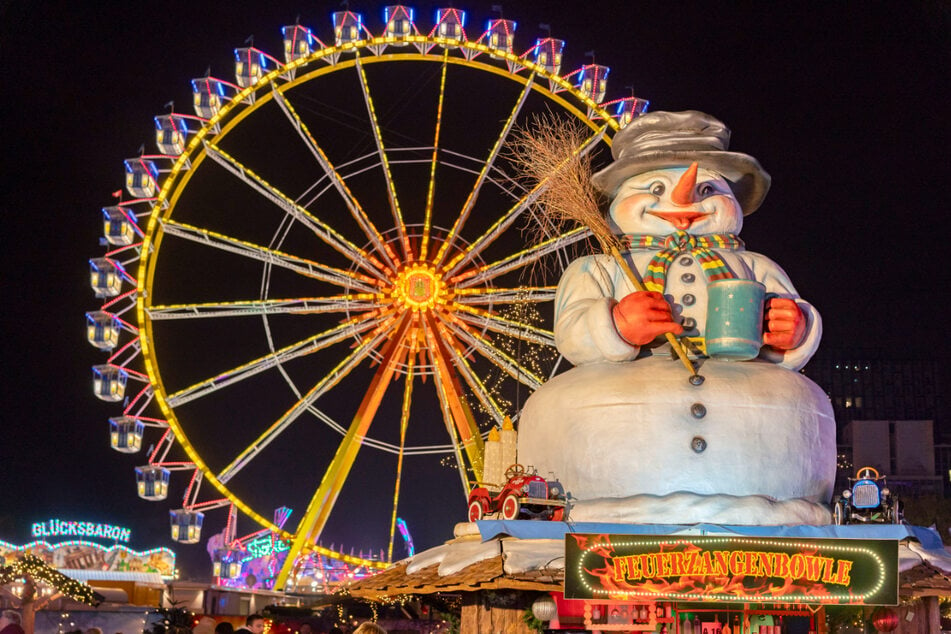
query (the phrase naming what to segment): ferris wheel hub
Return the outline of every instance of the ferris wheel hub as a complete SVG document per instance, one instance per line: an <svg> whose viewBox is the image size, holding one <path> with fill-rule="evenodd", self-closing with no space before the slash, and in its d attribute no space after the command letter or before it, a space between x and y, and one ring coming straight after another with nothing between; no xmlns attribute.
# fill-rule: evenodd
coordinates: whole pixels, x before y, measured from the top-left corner
<svg viewBox="0 0 951 634"><path fill-rule="evenodd" d="M395 278L392 289L394 300L415 311L432 310L439 304L446 304L448 292L447 286L435 267L428 263L414 263L401 270Z"/></svg>

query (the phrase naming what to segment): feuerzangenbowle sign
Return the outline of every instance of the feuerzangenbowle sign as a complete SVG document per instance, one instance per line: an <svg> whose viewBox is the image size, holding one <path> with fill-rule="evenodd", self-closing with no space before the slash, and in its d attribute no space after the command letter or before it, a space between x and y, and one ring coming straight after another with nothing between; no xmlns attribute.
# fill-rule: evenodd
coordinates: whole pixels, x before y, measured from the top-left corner
<svg viewBox="0 0 951 634"><path fill-rule="evenodd" d="M800 603L821 604L892 605L898 602L898 540L767 538L724 536L647 536L599 534L566 534L565 598L578 599L634 599Z"/></svg>

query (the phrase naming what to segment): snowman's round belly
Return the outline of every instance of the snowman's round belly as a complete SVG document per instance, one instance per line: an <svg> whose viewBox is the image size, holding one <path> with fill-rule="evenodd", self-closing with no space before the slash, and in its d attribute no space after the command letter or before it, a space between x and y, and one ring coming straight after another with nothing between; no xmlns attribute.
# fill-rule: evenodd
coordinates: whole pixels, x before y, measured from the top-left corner
<svg viewBox="0 0 951 634"><path fill-rule="evenodd" d="M654 357L627 363L603 363L580 366L556 377L537 390L527 402L519 422L518 461L536 466L542 473L555 473L575 499L584 500L689 492L704 495L765 496L778 500L806 500L825 504L832 494L836 460L834 415L827 397L817 385L798 373L764 362L705 362L700 372L706 379L700 387L691 385L683 365L668 358Z"/></svg>

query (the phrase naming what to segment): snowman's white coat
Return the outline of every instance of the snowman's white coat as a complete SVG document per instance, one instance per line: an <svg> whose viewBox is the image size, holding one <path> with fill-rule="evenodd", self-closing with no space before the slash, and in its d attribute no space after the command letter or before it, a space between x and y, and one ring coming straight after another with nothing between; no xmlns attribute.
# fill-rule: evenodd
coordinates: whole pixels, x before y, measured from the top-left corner
<svg viewBox="0 0 951 634"><path fill-rule="evenodd" d="M555 339L559 351L575 365L607 361L631 361L643 352L620 337L613 323L612 310L615 303L635 290L631 282L612 256L594 255L576 259L567 269L560 282L555 303ZM806 319L806 338L798 347L783 352L765 346L760 353L760 358L797 371L808 361L818 347L821 336L821 318L813 306L801 298L785 272L767 256L744 250L736 251L714 250L738 278L756 280L765 285L767 294L795 300ZM705 277L696 258L688 254L675 257L668 270L665 295L671 304L675 320L688 317L697 320L697 331L684 333L693 336L704 336L708 300ZM624 254L636 271L645 271L656 250L636 249ZM664 343L658 353L669 355L669 347ZM693 303L684 302L688 295L693 297Z"/></svg>

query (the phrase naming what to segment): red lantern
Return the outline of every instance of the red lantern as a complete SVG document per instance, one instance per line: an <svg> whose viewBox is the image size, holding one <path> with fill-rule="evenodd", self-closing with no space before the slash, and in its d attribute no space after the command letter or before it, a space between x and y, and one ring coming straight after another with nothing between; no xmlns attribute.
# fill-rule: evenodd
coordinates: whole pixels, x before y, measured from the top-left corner
<svg viewBox="0 0 951 634"><path fill-rule="evenodd" d="M887 607L880 607L873 612L871 618L872 625L880 632L892 632L898 627L899 623L898 615L896 611Z"/></svg>

